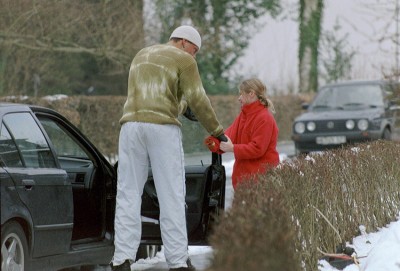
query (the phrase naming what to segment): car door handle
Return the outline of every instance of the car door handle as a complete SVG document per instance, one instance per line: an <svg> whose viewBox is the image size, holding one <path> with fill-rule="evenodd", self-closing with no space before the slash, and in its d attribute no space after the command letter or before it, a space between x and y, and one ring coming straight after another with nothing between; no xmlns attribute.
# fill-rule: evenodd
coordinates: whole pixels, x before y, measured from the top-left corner
<svg viewBox="0 0 400 271"><path fill-rule="evenodd" d="M22 180L22 182L25 187L25 189L30 190L32 189L35 184L35 181L31 179L26 179Z"/></svg>

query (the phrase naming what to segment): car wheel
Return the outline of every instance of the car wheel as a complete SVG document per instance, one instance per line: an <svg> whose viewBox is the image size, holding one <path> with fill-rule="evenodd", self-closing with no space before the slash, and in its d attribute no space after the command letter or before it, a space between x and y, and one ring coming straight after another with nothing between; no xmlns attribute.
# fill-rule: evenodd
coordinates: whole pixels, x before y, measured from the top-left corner
<svg viewBox="0 0 400 271"><path fill-rule="evenodd" d="M295 148L295 156L307 155L309 153L307 152L302 152L297 148Z"/></svg>
<svg viewBox="0 0 400 271"><path fill-rule="evenodd" d="M159 251L161 250L161 246L159 245L140 245L138 249L136 257L136 261L140 259L154 258Z"/></svg>
<svg viewBox="0 0 400 271"><path fill-rule="evenodd" d="M24 232L22 228L17 222L11 222L4 225L1 229L1 270L5 271L18 270L27 270L28 262L28 249L27 240Z"/></svg>
<svg viewBox="0 0 400 271"><path fill-rule="evenodd" d="M382 139L387 140L391 140L391 131L387 128L385 128L383 132Z"/></svg>

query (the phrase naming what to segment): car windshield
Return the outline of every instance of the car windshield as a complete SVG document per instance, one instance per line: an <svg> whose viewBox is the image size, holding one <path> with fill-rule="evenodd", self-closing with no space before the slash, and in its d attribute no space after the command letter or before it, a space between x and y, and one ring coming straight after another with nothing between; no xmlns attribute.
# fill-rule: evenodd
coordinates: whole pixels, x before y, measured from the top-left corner
<svg viewBox="0 0 400 271"><path fill-rule="evenodd" d="M381 89L379 85L344 85L342 86L331 86L322 88L318 93L316 97L311 105L310 109L313 111L322 110L330 110L337 109L342 110L349 109L353 109L356 107L371 107L371 108L384 106L382 93Z"/></svg>
<svg viewBox="0 0 400 271"><path fill-rule="evenodd" d="M185 165L201 165L202 163L207 164L211 163L211 153L208 149L204 144L204 139L209 135L207 132L199 122L190 121L184 117L180 116L179 119L182 124L182 137L183 145L185 156Z"/></svg>

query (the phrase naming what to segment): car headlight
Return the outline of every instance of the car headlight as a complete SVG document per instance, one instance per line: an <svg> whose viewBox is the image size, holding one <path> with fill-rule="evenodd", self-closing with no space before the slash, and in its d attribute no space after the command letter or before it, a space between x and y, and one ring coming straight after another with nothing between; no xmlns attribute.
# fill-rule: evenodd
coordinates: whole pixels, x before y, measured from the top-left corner
<svg viewBox="0 0 400 271"><path fill-rule="evenodd" d="M312 131L314 131L316 129L316 125L315 122L308 122L307 125L307 130Z"/></svg>
<svg viewBox="0 0 400 271"><path fill-rule="evenodd" d="M303 122L299 122L295 124L294 128L295 132L301 134L305 132L305 124Z"/></svg>
<svg viewBox="0 0 400 271"><path fill-rule="evenodd" d="M364 119L362 119L357 122L357 126L359 130L364 131L368 129L368 120Z"/></svg>
<svg viewBox="0 0 400 271"><path fill-rule="evenodd" d="M347 120L345 124L347 129L350 130L354 129L355 125L355 122L352 120Z"/></svg>

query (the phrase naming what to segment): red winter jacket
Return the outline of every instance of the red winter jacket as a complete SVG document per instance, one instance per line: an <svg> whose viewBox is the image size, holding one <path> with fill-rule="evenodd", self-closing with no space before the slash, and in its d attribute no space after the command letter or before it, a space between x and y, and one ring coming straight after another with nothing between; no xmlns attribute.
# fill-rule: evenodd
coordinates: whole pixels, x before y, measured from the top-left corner
<svg viewBox="0 0 400 271"><path fill-rule="evenodd" d="M279 155L276 149L278 134L279 131L273 115L258 101L243 106L241 112L229 128L225 131L226 135L230 137L234 146L234 150L235 162L233 167L232 180L234 189L240 181L244 181L247 175L252 175L261 172L265 172L269 168L277 166L279 162Z"/></svg>

